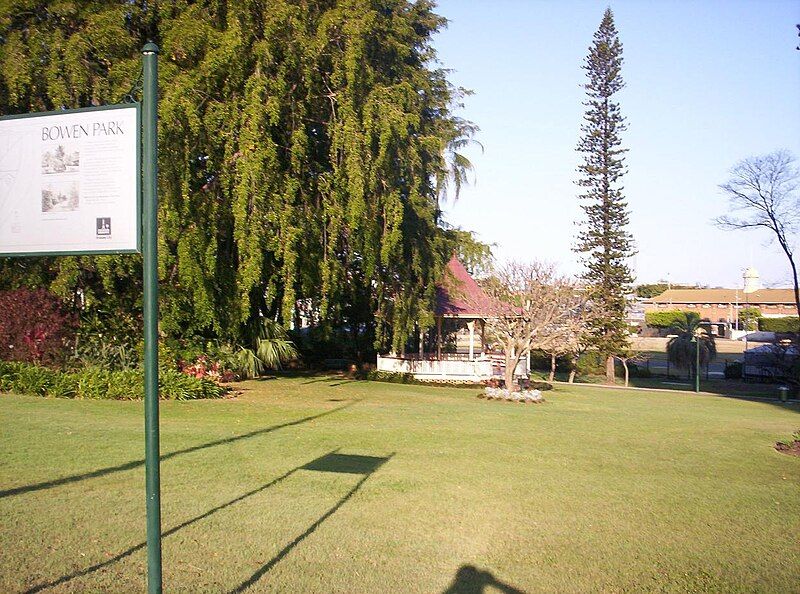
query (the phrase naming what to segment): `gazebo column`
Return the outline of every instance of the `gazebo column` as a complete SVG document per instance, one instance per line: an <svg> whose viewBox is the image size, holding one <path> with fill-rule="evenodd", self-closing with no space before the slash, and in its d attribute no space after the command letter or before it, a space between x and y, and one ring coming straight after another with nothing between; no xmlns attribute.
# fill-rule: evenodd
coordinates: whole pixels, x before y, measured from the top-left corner
<svg viewBox="0 0 800 594"><path fill-rule="evenodd" d="M441 360L442 352L442 324L443 316L439 316L436 318L437 334L437 339L436 343L437 347L437 360Z"/></svg>
<svg viewBox="0 0 800 594"><path fill-rule="evenodd" d="M467 324L469 331L469 359L470 361L474 360L474 349L475 327L475 320L470 320Z"/></svg>

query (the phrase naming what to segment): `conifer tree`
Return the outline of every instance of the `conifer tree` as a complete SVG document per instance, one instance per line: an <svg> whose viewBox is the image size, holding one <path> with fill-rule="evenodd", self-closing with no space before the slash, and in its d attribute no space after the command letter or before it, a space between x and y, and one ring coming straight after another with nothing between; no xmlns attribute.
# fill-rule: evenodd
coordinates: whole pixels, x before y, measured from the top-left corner
<svg viewBox="0 0 800 594"><path fill-rule="evenodd" d="M595 305L598 313L593 319L593 332L594 344L606 361L606 376L609 383L614 381L614 355L625 349L628 341L627 325L625 320L626 296L633 279L627 261L635 252L632 236L626 229L629 220L628 206L623 194L621 179L626 171L620 134L627 128L615 96L625 85L620 72L623 61L622 48L614 22L612 11L608 8L597 31L583 67L587 75L584 123L581 128L582 135L576 149L584 158L578 169L580 176L577 182L583 191L580 196L585 217L575 250L583 255L584 271L582 277L587 286L588 296Z"/></svg>

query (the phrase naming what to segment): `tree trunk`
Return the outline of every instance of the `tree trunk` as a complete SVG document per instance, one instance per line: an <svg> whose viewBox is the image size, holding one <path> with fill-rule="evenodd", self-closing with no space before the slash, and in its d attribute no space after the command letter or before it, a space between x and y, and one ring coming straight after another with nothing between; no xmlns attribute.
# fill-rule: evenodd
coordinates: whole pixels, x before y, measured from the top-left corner
<svg viewBox="0 0 800 594"><path fill-rule="evenodd" d="M556 358L555 354L551 353L551 362L549 378L548 382L553 382L556 369Z"/></svg>
<svg viewBox="0 0 800 594"><path fill-rule="evenodd" d="M614 357L611 355L609 355L606 360L606 384L612 385L615 384L615 372Z"/></svg>
<svg viewBox="0 0 800 594"><path fill-rule="evenodd" d="M514 391L514 383L513 381L515 368L520 358L519 356L513 353L513 349L507 348L505 356L505 387L509 392Z"/></svg>
<svg viewBox="0 0 800 594"><path fill-rule="evenodd" d="M628 367L627 360L621 359L624 370L624 378L625 384L624 382L625 387L629 387L629 371Z"/></svg>
<svg viewBox="0 0 800 594"><path fill-rule="evenodd" d="M778 240L789 261L792 271L793 285L793 289L795 301L795 305L798 317L800 320L800 285L798 282L798 274L792 251L781 234L778 234ZM795 341L800 341L800 333L795 337Z"/></svg>
<svg viewBox="0 0 800 594"><path fill-rule="evenodd" d="M793 257L789 255L789 259L792 270L793 276L793 286L794 292L795 302L798 318L800 318L800 285L798 282L798 276L796 266Z"/></svg>
<svg viewBox="0 0 800 594"><path fill-rule="evenodd" d="M573 384L576 374L576 372L578 357L573 354L570 360L570 370L568 379L568 383Z"/></svg>

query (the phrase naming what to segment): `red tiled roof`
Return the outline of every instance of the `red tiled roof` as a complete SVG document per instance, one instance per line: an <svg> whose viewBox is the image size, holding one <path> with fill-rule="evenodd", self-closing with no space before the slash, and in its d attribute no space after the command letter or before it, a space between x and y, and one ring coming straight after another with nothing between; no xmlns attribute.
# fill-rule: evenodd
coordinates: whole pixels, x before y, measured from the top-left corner
<svg viewBox="0 0 800 594"><path fill-rule="evenodd" d="M508 308L485 293L457 258L453 256L447 264L443 281L438 284L436 290L436 315L470 317L468 316L485 317Z"/></svg>
<svg viewBox="0 0 800 594"><path fill-rule="evenodd" d="M722 304L737 303L742 304L746 303L755 304L794 304L794 294L792 289L760 289L746 295L742 290L730 289L669 289L652 299L652 303L671 303L675 304L688 303L707 303Z"/></svg>

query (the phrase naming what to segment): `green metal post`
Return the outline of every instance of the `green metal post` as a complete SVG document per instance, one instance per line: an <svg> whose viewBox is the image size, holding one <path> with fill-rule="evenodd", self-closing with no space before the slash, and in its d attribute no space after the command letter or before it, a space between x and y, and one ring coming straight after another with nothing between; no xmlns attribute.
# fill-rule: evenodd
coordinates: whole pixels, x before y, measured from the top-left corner
<svg viewBox="0 0 800 594"><path fill-rule="evenodd" d="M699 336L695 336L696 346L696 356L695 379L695 392L699 394L700 388L700 345L701 341Z"/></svg>
<svg viewBox="0 0 800 594"><path fill-rule="evenodd" d="M157 110L158 88L157 58L159 49L154 43L147 43L143 49L143 110L142 115L143 185L143 218L142 238L144 295L143 306L145 354L145 458L146 492L148 593L160 594L162 590L160 483L159 410L158 377L158 309L157 230L158 226L157 169Z"/></svg>

